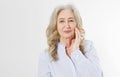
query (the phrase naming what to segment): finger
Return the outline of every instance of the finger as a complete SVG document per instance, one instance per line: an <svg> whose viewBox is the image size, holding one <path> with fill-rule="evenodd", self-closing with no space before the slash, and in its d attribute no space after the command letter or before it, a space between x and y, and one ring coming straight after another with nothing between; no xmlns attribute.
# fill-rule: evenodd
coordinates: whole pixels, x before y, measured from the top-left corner
<svg viewBox="0 0 120 77"><path fill-rule="evenodd" d="M81 34L79 30L77 28L79 39L81 39Z"/></svg>
<svg viewBox="0 0 120 77"><path fill-rule="evenodd" d="M78 29L76 27L77 39L80 39L80 33Z"/></svg>
<svg viewBox="0 0 120 77"><path fill-rule="evenodd" d="M74 40L73 38L71 43L72 45L75 41L75 38Z"/></svg>
<svg viewBox="0 0 120 77"><path fill-rule="evenodd" d="M78 40L79 37L78 34L77 28L75 29L76 37L75 39Z"/></svg>
<svg viewBox="0 0 120 77"><path fill-rule="evenodd" d="M78 42L80 42L81 38L81 35L79 30L77 28L76 31L78 36L77 40L78 38Z"/></svg>

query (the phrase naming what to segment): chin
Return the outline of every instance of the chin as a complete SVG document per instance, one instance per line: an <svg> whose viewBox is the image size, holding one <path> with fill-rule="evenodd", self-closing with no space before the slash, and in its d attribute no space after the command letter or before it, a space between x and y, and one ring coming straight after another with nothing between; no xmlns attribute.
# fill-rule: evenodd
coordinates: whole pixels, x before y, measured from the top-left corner
<svg viewBox="0 0 120 77"><path fill-rule="evenodd" d="M64 38L69 39L73 38L73 36L69 35L71 36L64 36Z"/></svg>

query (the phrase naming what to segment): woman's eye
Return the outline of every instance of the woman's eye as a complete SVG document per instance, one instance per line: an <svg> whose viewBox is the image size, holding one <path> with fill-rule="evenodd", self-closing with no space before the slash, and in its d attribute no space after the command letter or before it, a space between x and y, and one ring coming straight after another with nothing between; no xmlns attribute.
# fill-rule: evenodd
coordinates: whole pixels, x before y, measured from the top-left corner
<svg viewBox="0 0 120 77"><path fill-rule="evenodd" d="M65 21L60 21L58 22L63 23Z"/></svg>
<svg viewBox="0 0 120 77"><path fill-rule="evenodd" d="M69 20L69 22L74 22L74 20Z"/></svg>

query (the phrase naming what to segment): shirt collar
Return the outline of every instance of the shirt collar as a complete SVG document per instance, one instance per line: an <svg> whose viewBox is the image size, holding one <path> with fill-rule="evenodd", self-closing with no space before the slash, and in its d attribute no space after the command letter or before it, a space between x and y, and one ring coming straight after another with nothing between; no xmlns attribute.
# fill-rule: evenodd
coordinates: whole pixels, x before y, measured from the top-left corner
<svg viewBox="0 0 120 77"><path fill-rule="evenodd" d="M65 45L59 42L57 46L57 52L59 57L60 57L63 56L61 57L66 56Z"/></svg>

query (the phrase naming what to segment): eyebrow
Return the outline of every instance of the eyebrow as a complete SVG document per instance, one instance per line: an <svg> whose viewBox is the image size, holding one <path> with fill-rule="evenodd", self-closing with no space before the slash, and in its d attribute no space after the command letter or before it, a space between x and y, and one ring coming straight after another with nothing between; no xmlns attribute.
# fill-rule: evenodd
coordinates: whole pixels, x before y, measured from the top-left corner
<svg viewBox="0 0 120 77"><path fill-rule="evenodd" d="M76 19L74 17L70 17L67 19Z"/></svg>
<svg viewBox="0 0 120 77"><path fill-rule="evenodd" d="M67 19L76 19L74 17L70 17ZM66 18L60 18L57 20L61 20Z"/></svg>

